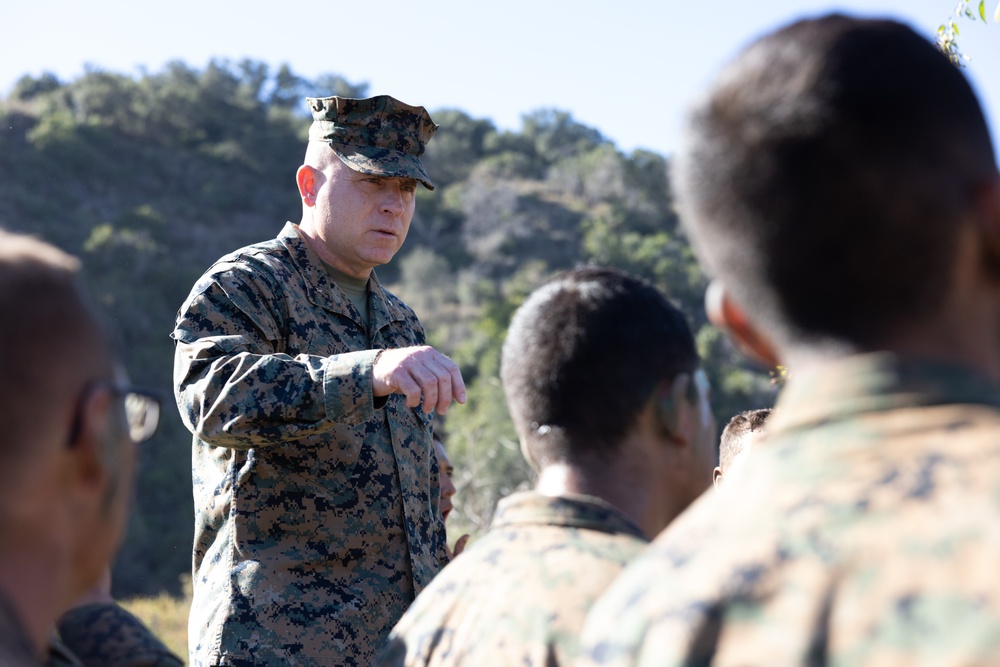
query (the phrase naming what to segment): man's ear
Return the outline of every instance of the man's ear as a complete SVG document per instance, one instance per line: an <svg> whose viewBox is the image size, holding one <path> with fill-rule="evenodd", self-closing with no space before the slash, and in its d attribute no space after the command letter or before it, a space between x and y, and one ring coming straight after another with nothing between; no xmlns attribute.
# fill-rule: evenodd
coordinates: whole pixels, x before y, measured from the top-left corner
<svg viewBox="0 0 1000 667"><path fill-rule="evenodd" d="M74 461L74 470L73 477L79 488L85 494L104 486L109 476L107 444L109 431L111 427L110 420L114 418L112 407L112 392L104 388L94 388L86 393L80 405L79 414L80 424L74 440L69 444Z"/></svg>
<svg viewBox="0 0 1000 667"><path fill-rule="evenodd" d="M716 489L720 487L723 481L723 474L722 470L720 466L716 466L713 471L712 477L713 485Z"/></svg>
<svg viewBox="0 0 1000 667"><path fill-rule="evenodd" d="M774 368L781 364L772 344L753 324L739 305L734 302L720 281L711 281L705 296L705 307L708 318L715 326L724 331L741 351L751 359L769 368Z"/></svg>
<svg viewBox="0 0 1000 667"><path fill-rule="evenodd" d="M322 180L322 174L316 169L308 165L301 165L296 172L296 180L301 199L305 205L310 207L315 205L317 191Z"/></svg>
<svg viewBox="0 0 1000 667"><path fill-rule="evenodd" d="M687 414L685 407L690 408L689 396L693 383L691 375L684 373L676 375L670 382L665 381L657 388L654 399L656 416L659 423L670 439L678 443L687 441L687 430L685 422Z"/></svg>

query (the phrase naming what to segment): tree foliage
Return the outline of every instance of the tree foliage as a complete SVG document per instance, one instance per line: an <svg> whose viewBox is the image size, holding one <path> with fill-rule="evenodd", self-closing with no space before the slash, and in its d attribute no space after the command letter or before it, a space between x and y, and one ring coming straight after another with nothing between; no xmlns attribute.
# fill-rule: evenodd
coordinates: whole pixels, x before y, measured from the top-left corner
<svg viewBox="0 0 1000 667"><path fill-rule="evenodd" d="M986 0L959 0L952 13L937 29L936 38L938 47L956 66L963 67L968 57L962 53L958 43L960 32L958 25L958 20L963 18L975 21L979 19L985 24L987 20ZM994 22L1000 22L1000 2L998 2L993 16Z"/></svg>
<svg viewBox="0 0 1000 667"><path fill-rule="evenodd" d="M310 82L283 65L273 72L264 63L213 61L201 70L178 61L135 78L90 67L75 81L62 82L50 74L22 78L0 103L0 225L36 234L83 258L87 281L121 333L133 381L161 390L170 402L173 346L169 336L177 309L199 275L218 257L240 246L273 237L285 221L299 217L294 173L302 158L309 121L303 96L366 95L367 86L330 73ZM459 362L469 386L468 405L453 408L442 423L458 472L457 527L477 533L485 528L498 498L530 482L532 472L520 454L498 377L500 350L511 315L532 289L557 272L587 263L616 266L645 276L687 312L714 387L720 421L738 410L770 404L774 394L765 373L747 366L722 336L705 322L701 303L705 282L672 210L665 157L644 150L627 154L563 110L541 109L526 115L519 131L499 131L491 121L448 108L431 113L441 127L424 157L438 191L420 193L409 239L396 260L379 270L380 278L418 311L431 341ZM127 595L179 590L179 576L189 571L192 516L189 434L168 404L159 433L142 450L136 501L129 533L115 569L116 593Z"/></svg>

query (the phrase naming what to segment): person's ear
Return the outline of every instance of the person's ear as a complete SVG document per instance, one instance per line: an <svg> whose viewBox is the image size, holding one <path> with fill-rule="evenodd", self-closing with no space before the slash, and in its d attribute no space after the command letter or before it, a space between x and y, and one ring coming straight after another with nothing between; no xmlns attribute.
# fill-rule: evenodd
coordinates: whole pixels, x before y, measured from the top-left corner
<svg viewBox="0 0 1000 667"><path fill-rule="evenodd" d="M713 485L716 489L720 487L723 481L723 474L722 470L720 466L716 466L713 471L712 477Z"/></svg>
<svg viewBox="0 0 1000 667"><path fill-rule="evenodd" d="M693 383L691 375L684 373L676 375L670 382L665 381L658 387L654 396L655 404L655 412L658 423L670 439L676 442L683 442L687 440L687 431L686 424L687 414L691 407L689 399Z"/></svg>
<svg viewBox="0 0 1000 667"><path fill-rule="evenodd" d="M739 305L734 302L721 282L712 280L706 292L705 301L706 313L712 324L724 331L741 351L751 359L771 369L781 364L772 343L753 324Z"/></svg>
<svg viewBox="0 0 1000 667"><path fill-rule="evenodd" d="M296 180L301 199L305 205L311 207L315 205L317 192L322 181L322 174L316 169L308 165L301 165L296 172Z"/></svg>
<svg viewBox="0 0 1000 667"><path fill-rule="evenodd" d="M108 456L107 448L109 433L113 430L110 421L115 418L113 407L113 394L108 389L98 387L87 391L82 400L79 410L79 426L69 446L74 460L74 471L73 476L81 492L87 495L93 491L101 491L109 479Z"/></svg>

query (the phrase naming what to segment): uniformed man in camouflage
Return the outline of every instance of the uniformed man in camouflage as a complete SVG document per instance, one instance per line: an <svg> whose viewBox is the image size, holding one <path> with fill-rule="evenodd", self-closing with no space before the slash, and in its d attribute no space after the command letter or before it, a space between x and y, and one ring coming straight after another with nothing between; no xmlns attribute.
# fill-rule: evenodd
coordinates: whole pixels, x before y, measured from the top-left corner
<svg viewBox="0 0 1000 667"><path fill-rule="evenodd" d="M708 314L749 351L772 365L779 361L791 371L762 441L723 493L706 494L686 511L623 574L593 608L584 630L586 665L1000 665L1000 226L1000 180L983 112L962 73L926 39L900 23L832 15L794 23L754 42L728 66L692 112L674 176L681 214L700 260L716 281L707 298Z"/></svg>
<svg viewBox="0 0 1000 667"><path fill-rule="evenodd" d="M135 457L134 444L152 435L159 411L155 398L128 386L107 333L80 286L78 261L55 248L32 238L0 231L0 312L10 315L0 326L0 434L0 614L0 666L9 667L38 666L44 662L56 627L65 636L63 645L77 652L60 654L71 665L165 666L181 664L137 619L107 598L66 611L101 580L122 535L131 492Z"/></svg>
<svg viewBox="0 0 1000 667"><path fill-rule="evenodd" d="M194 434L193 473L195 503L194 596L189 626L190 660L195 665L367 665L404 610L447 560L436 465L429 430L433 410L443 414L453 401L465 402L465 389L457 365L425 343L424 332L412 310L380 285L372 269L391 260L405 239L414 210L416 187L434 188L418 157L437 128L424 109L381 96L359 100L334 97L308 100L313 116L304 163L295 174L302 203L302 221L286 224L276 239L243 248L218 260L196 284L180 310L176 326L175 393L182 418Z"/></svg>
<svg viewBox="0 0 1000 667"><path fill-rule="evenodd" d="M379 666L520 665L570 665L578 645L578 632L591 602L652 537L708 486L715 455L716 428L694 342L683 316L650 284L610 269L589 268L567 272L536 291L515 315L502 351L501 372L505 393L525 456L539 472L536 489L502 499L489 532L446 568L418 598L393 631Z"/></svg>

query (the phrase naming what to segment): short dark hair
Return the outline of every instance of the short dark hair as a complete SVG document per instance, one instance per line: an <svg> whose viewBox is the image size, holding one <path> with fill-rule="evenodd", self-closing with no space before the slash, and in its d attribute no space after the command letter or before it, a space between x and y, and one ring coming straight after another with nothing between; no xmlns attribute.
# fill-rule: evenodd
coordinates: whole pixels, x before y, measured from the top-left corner
<svg viewBox="0 0 1000 667"><path fill-rule="evenodd" d="M948 290L960 229L973 203L973 190L997 175L990 134L978 101L961 72L936 48L905 25L889 20L868 20L832 15L795 23L756 41L723 71L705 99L694 106L673 175L683 222L706 269L719 277L739 304L777 340L870 347L936 312Z"/></svg>
<svg viewBox="0 0 1000 667"><path fill-rule="evenodd" d="M699 362L694 340L683 314L668 302L665 296L644 280L613 269L592 267L564 272L535 291L515 314L502 350L501 375L509 407L518 433L537 466L554 461L582 460L584 456L611 454L631 427L659 381L695 371Z"/></svg>
<svg viewBox="0 0 1000 667"><path fill-rule="evenodd" d="M772 411L769 407L761 409L751 410L742 412L732 417L723 430L720 440L719 455L720 467L724 471L730 466L733 460L743 449L745 442L743 437L749 433L760 431Z"/></svg>

